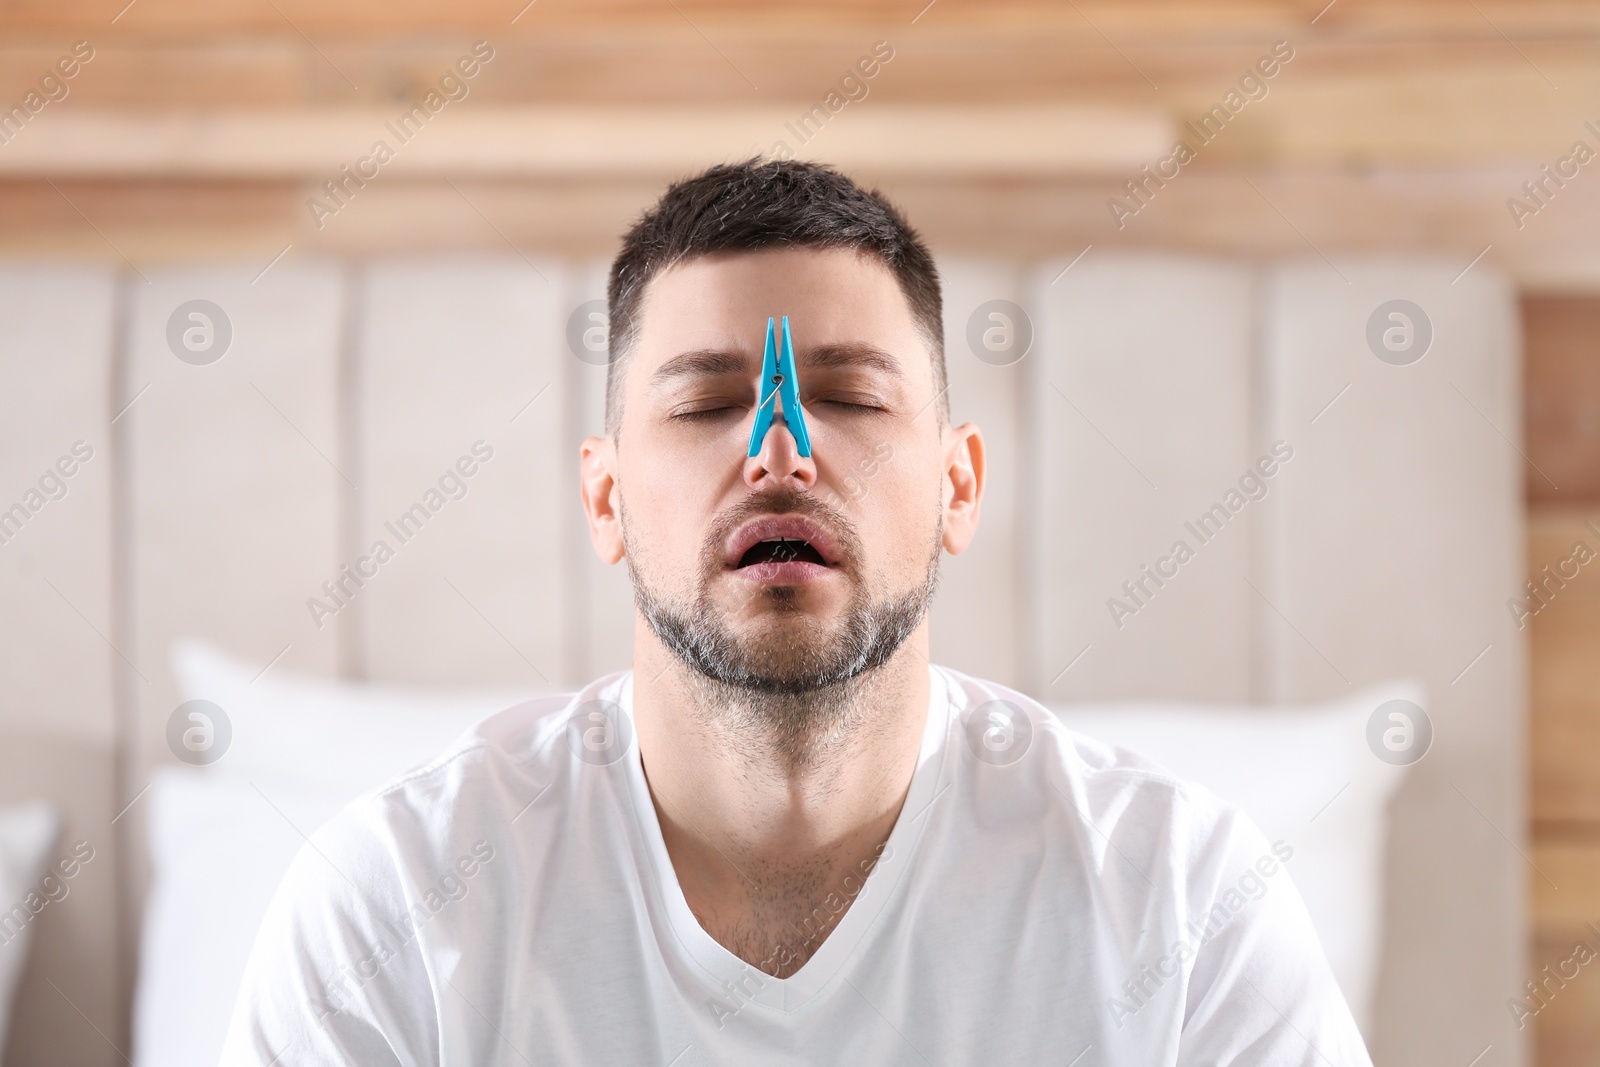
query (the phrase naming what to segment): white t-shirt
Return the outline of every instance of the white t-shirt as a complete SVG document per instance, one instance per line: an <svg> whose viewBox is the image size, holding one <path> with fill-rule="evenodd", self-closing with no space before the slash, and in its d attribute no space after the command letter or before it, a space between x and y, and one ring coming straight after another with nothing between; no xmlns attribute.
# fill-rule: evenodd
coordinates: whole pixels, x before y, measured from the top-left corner
<svg viewBox="0 0 1600 1067"><path fill-rule="evenodd" d="M863 879L848 879L823 907L849 909L795 975L780 981L717 944L690 912L667 853L630 728L632 672L607 675L576 694L530 701L487 718L435 761L358 800L313 835L280 886L254 946L222 1058L226 1065L637 1065L770 1064L971 1065L1371 1067L1369 1057L1284 864L1293 849L1268 840L1236 807L1134 755L1070 732L1041 704L1001 686L933 666L927 724L909 793L880 858ZM615 729L596 712L610 700Z"/></svg>

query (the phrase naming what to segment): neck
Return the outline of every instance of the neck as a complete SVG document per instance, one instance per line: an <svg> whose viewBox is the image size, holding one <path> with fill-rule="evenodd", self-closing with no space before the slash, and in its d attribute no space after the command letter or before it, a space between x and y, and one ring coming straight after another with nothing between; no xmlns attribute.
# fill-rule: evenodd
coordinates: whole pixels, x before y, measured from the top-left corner
<svg viewBox="0 0 1600 1067"><path fill-rule="evenodd" d="M795 696L744 691L707 678L675 658L641 619L636 629L633 706L640 752L668 850L686 894L746 900L761 893L763 884L798 878L809 880L857 864L887 839L902 807L921 747L929 698L926 621L917 627L888 662L839 686Z"/></svg>

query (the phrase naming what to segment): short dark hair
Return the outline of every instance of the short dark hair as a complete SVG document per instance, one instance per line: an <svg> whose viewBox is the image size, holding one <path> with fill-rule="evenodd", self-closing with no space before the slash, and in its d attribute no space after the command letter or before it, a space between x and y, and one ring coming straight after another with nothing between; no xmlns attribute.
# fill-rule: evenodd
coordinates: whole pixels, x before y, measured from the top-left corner
<svg viewBox="0 0 1600 1067"><path fill-rule="evenodd" d="M880 191L865 191L830 165L796 160L766 159L756 156L741 162L715 165L696 176L675 182L630 228L611 267L607 288L609 355L606 395L606 432L614 436L620 427L626 365L635 340L646 286L659 272L674 264L713 253L755 251L772 247L850 248L875 257L893 273L930 352L940 424L948 423L947 376L944 354L941 282L932 256L920 236Z"/></svg>

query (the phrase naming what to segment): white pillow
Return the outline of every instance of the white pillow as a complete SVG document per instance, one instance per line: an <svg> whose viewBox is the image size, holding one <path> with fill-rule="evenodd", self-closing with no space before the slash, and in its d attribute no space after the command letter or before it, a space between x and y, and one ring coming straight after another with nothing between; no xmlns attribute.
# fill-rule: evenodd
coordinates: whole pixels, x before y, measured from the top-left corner
<svg viewBox="0 0 1600 1067"><path fill-rule="evenodd" d="M353 683L276 669L252 681L261 668L200 641L179 641L173 646L172 667L182 698L207 700L224 710L232 735L225 753L207 768L222 775L247 781L262 778L346 793L348 800L439 754L460 734L487 715L551 690L547 686L454 688Z"/></svg>
<svg viewBox="0 0 1600 1067"><path fill-rule="evenodd" d="M277 669L251 683L260 668L200 642L180 642L173 650L173 668L183 700L209 700L224 711L232 735L221 757L202 767L167 766L155 772L149 797L151 875L134 1015L134 1062L141 1067L208 1067L218 1062L230 1014L254 938L271 897L304 838L357 796L436 756L470 726L490 714L538 694L535 689L438 689L346 683Z"/></svg>
<svg viewBox="0 0 1600 1067"><path fill-rule="evenodd" d="M134 1023L134 1063L141 1065L214 1065L219 1061L228 1022L252 944L272 896L307 834L336 813L349 798L315 790L265 787L266 799L250 784L179 765L156 770L147 799L152 877L145 915Z"/></svg>
<svg viewBox="0 0 1600 1067"><path fill-rule="evenodd" d="M4 1048L13 997L27 959L34 918L61 893L62 882L52 869L49 882L45 882L48 857L60 834L60 821L53 807L44 802L0 808L0 1049Z"/></svg>
<svg viewBox="0 0 1600 1067"><path fill-rule="evenodd" d="M1285 840L1294 851L1287 865L1358 1025L1370 1038L1374 991L1382 942L1383 858L1387 835L1387 802L1410 768L1381 761L1367 745L1368 720L1382 703L1399 698L1425 708L1425 692L1420 682L1401 680L1366 688L1340 700L1305 706L1224 706L1151 701L1057 706L1053 709L1068 727L1100 741L1139 752L1181 778L1193 781L1237 805L1253 819L1270 841Z"/></svg>

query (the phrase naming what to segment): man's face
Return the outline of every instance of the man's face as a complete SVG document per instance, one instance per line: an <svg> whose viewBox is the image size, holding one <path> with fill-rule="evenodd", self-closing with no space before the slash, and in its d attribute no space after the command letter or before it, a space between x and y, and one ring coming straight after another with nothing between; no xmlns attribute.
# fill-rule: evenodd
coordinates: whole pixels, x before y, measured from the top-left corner
<svg viewBox="0 0 1600 1067"><path fill-rule="evenodd" d="M947 472L952 431L941 429L931 357L895 279L881 263L848 250L788 249L697 258L662 272L648 286L625 378L622 418L614 452L616 516L640 611L662 642L703 674L748 689L801 692L844 680L885 661L920 624L933 589L951 484ZM773 386L759 383L768 316L779 323L789 316L799 387L813 454L802 458L781 411L753 457L747 456L756 406Z"/></svg>

